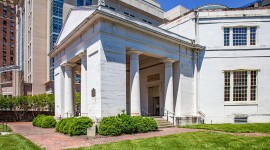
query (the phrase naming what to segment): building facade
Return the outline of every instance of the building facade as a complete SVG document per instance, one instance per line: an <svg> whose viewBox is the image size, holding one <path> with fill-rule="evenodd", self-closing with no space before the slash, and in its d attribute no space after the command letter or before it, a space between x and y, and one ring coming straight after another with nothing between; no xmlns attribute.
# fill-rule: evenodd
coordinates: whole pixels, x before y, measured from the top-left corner
<svg viewBox="0 0 270 150"><path fill-rule="evenodd" d="M1 0L0 3L0 44L0 67L6 67L14 65L16 60L15 58L16 46L15 40L16 42L16 7L13 1L9 0ZM7 71L9 72L1 72L0 79L0 85L1 83L0 90L0 95L4 95L11 96L13 93L12 82L13 76L12 71Z"/></svg>
<svg viewBox="0 0 270 150"><path fill-rule="evenodd" d="M269 77L270 69L268 64L270 55L270 45L269 22L270 16L269 11L270 7L261 7L229 9L223 6L217 5L209 5L197 9L186 14L173 21L170 22L162 27L166 29L192 39L198 44L206 46L205 50L199 53L198 62L199 62L198 73L198 110L205 113L205 123L232 123L242 121L251 123L258 122L269 122L270 116L270 106L269 91L270 87L268 83L270 81Z"/></svg>
<svg viewBox="0 0 270 150"><path fill-rule="evenodd" d="M270 55L269 31L270 7L246 8L231 9L221 5L207 5L191 11L181 7L176 8L167 14L164 20L164 12L160 9L160 5L154 1L149 1L142 0L135 3L128 1L100 0L96 6L72 9L68 16L54 48L49 54L54 60L55 89L55 114L56 118L75 114L74 99L75 75L77 71L81 76L81 114L95 119L119 114L123 110L134 116L141 115L147 115L168 117L169 121L180 125L197 122L203 120L208 123L269 122L270 117L269 80L270 69L268 64Z"/></svg>
<svg viewBox="0 0 270 150"><path fill-rule="evenodd" d="M55 90L55 109L56 117L71 115L75 115L74 100L74 90L75 72L80 72L81 78L81 114L94 118L100 118L119 114L123 110L132 115L146 115L150 114L160 116L168 115L171 122L174 116L181 117L182 113L188 116L193 116L197 117L197 110L192 106L196 105L196 80L194 80L197 75L197 61L198 53L205 47L195 44L192 40L158 27L163 19L163 12L160 8L160 5L153 1L154 5L150 4L145 1L138 1L139 3L124 5L122 1L105 1L105 3L100 2L98 6L93 6L86 8L80 8L72 9L65 23L58 39L56 48L49 55L55 59ZM146 5L142 12L140 11L142 4ZM153 11L153 15L148 13Z"/></svg>

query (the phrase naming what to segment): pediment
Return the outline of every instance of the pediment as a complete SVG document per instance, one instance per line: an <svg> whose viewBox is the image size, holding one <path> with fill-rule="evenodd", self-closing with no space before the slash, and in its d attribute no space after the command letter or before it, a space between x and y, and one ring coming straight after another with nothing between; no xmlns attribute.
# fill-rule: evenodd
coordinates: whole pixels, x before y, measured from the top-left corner
<svg viewBox="0 0 270 150"><path fill-rule="evenodd" d="M86 19L97 9L94 7L76 7L78 8L71 9L64 23L61 31L57 41L56 44L57 45L58 45L74 30Z"/></svg>

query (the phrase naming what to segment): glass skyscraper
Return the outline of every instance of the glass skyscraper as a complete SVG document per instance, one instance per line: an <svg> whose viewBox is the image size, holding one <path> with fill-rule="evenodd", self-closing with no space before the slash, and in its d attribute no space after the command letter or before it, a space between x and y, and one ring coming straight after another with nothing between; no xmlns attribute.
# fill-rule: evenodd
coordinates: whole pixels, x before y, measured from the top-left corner
<svg viewBox="0 0 270 150"><path fill-rule="evenodd" d="M50 0L50 50L53 50L53 47L60 33L62 27L63 21L63 3L65 3L65 0ZM92 0L77 0L74 2L78 5L76 6L88 6L92 4ZM54 61L52 57L50 60L50 80L54 80Z"/></svg>

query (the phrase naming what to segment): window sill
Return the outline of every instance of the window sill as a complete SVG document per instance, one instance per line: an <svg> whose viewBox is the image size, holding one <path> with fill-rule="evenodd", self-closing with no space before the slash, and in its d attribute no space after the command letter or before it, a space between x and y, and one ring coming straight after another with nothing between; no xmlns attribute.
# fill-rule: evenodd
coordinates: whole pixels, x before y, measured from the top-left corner
<svg viewBox="0 0 270 150"><path fill-rule="evenodd" d="M226 102L225 101L224 106L257 106L258 105L257 102Z"/></svg>

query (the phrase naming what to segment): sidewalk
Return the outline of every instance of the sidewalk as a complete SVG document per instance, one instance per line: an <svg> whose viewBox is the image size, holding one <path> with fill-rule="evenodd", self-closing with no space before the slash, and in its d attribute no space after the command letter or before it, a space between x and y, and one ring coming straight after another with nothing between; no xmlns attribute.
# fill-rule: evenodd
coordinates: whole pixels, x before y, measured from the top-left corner
<svg viewBox="0 0 270 150"><path fill-rule="evenodd" d="M92 146L96 144L101 144L126 140L130 140L153 137L162 136L179 133L194 132L199 131L195 129L169 128L161 129L160 131L147 133L142 133L130 135L124 135L113 137L105 137L93 139L91 139L86 136L75 136L71 137L66 135L55 132L55 129L46 129L35 127L33 127L31 122L20 122L18 123L8 123L8 127L9 126L12 128L13 132L18 133L22 135L33 142L34 143L43 148L46 148L46 150L57 150L69 148L73 148L86 147Z"/></svg>

